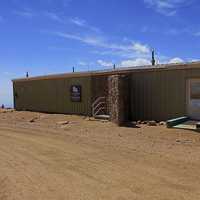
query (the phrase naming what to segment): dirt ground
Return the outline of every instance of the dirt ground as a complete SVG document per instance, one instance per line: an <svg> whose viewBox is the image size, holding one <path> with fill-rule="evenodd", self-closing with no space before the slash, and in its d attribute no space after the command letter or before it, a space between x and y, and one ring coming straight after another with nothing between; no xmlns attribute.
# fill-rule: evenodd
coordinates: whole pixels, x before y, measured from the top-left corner
<svg viewBox="0 0 200 200"><path fill-rule="evenodd" d="M109 122L89 120L88 118L68 115L54 115L38 113L24 112L4 112L0 111L0 200L106 200L177 200L195 200L200 199L200 134L188 131L171 129L166 129L165 126L150 127L146 125L142 125L138 128L124 127L118 127Z"/></svg>

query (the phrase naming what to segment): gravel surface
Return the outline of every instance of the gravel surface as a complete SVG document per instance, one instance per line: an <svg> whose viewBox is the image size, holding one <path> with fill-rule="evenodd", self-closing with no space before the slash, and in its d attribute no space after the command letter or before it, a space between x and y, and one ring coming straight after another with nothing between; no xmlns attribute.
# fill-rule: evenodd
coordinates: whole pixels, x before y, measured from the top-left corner
<svg viewBox="0 0 200 200"><path fill-rule="evenodd" d="M1 109L0 114L0 200L89 200L142 200L146 199L151 200L195 200L200 199L200 134L194 132L174 129L168 129L164 126L156 126L140 125L136 128L130 127L118 127L109 122L103 121L98 121L84 117L68 115L56 115L27 112L18 112L14 111L4 112Z"/></svg>

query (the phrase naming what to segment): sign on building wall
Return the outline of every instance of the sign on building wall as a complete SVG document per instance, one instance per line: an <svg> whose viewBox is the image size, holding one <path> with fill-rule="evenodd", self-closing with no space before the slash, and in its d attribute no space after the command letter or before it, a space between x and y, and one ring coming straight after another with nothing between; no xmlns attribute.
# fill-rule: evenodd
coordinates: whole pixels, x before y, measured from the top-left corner
<svg viewBox="0 0 200 200"><path fill-rule="evenodd" d="M81 102L81 86L79 85L74 85L72 86L71 87L71 101L74 102Z"/></svg>

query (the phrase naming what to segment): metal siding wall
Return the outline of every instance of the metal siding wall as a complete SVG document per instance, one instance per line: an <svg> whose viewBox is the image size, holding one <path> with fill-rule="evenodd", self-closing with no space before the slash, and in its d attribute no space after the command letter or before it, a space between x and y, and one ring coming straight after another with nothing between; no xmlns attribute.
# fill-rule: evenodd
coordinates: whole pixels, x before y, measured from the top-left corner
<svg viewBox="0 0 200 200"><path fill-rule="evenodd" d="M78 78L71 78L65 79L65 81L64 85L65 91L63 91L64 97L64 111L65 113L74 114L79 114L90 115L91 113L91 78L89 77L82 77ZM72 85L81 85L82 87L82 101L80 102L71 102L70 91Z"/></svg>
<svg viewBox="0 0 200 200"><path fill-rule="evenodd" d="M164 120L185 115L186 115L186 80L189 78L200 78L200 69L187 69L183 70L161 70L149 72L141 71L143 72L131 72L131 111L133 120ZM91 77L79 77L77 78L67 78L52 80L24 81L26 82L14 82L14 91L18 93L19 97L15 99L16 109L19 110L27 110L60 113L80 114L89 115L91 114L91 100L92 96L95 96L95 89L92 84ZM71 102L70 97L70 85L82 85L82 102L76 103Z"/></svg>
<svg viewBox="0 0 200 200"><path fill-rule="evenodd" d="M23 99L23 106L28 110L46 112L57 112L57 93L56 82L57 81L53 82L49 80L42 80L38 81L34 81L26 82L23 87L25 88L23 95L19 97Z"/></svg>
<svg viewBox="0 0 200 200"><path fill-rule="evenodd" d="M81 77L79 78L56 79L54 80L46 80L28 81L24 82L14 83L14 88L15 92L17 92L19 96L16 100L16 110L25 110L45 112L56 113L80 114L89 115L91 114L91 107L90 109L91 101L91 77ZM70 91L71 85L82 85L82 102L71 102L71 97Z"/></svg>
<svg viewBox="0 0 200 200"><path fill-rule="evenodd" d="M57 96L57 112L60 113L64 113L64 105L65 107L64 96L66 95L64 95L66 91L65 90L65 79L60 79L56 80Z"/></svg>
<svg viewBox="0 0 200 200"><path fill-rule="evenodd" d="M183 70L176 70L166 71L162 71L146 72L142 72L132 73L132 80L131 82L132 86L131 93L131 98L132 116L133 120L152 120L150 119L159 120L164 120L185 115L186 113L186 91L185 80L186 72ZM199 72L199 78L200 76L200 70Z"/></svg>
<svg viewBox="0 0 200 200"><path fill-rule="evenodd" d="M19 82L15 83L14 84L14 94L17 94L18 97L14 97L15 99L15 106L17 107L14 107L18 110L24 110L24 106L25 107L23 102L23 98L18 98L22 96L23 96L25 88L23 83Z"/></svg>

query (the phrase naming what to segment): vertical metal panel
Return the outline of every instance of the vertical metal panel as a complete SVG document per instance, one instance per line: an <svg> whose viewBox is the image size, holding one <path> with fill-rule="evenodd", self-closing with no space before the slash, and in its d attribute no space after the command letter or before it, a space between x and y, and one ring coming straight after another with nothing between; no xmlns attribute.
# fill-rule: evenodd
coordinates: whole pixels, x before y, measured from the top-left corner
<svg viewBox="0 0 200 200"><path fill-rule="evenodd" d="M56 113L82 114L87 115L91 115L91 77L77 77L79 78L74 78L47 80L43 80L19 82L14 82L14 91L18 94L18 98L16 100L16 110L25 110L45 112ZM71 97L70 91L71 85L80 85L82 88L82 102L71 102Z"/></svg>
<svg viewBox="0 0 200 200"><path fill-rule="evenodd" d="M133 120L148 120L152 119L157 120L166 120L171 118L176 117L182 116L187 114L186 109L186 79L194 77L200 77L200 70L193 69L187 70L163 70L148 72L144 72L146 71L140 72L132 73L131 107L132 111L132 116Z"/></svg>
<svg viewBox="0 0 200 200"><path fill-rule="evenodd" d="M66 113L77 114L81 114L90 115L91 113L91 77L80 77L78 78L71 78L65 79L64 87L63 87L64 89L62 93L64 94L64 112ZM80 85L82 88L82 98L81 102L72 102L71 100L70 93L70 89L72 85Z"/></svg>

